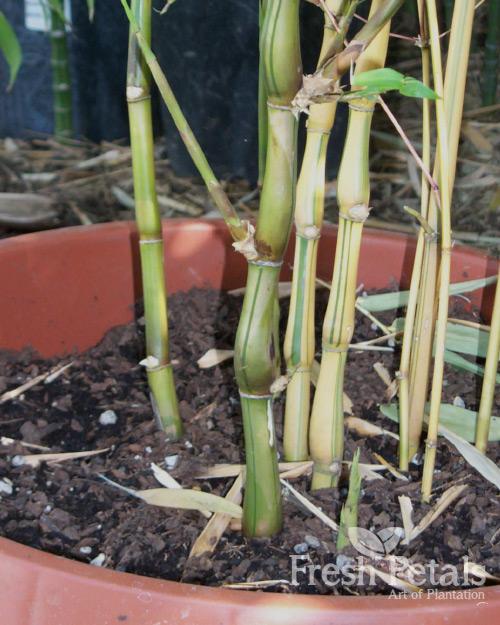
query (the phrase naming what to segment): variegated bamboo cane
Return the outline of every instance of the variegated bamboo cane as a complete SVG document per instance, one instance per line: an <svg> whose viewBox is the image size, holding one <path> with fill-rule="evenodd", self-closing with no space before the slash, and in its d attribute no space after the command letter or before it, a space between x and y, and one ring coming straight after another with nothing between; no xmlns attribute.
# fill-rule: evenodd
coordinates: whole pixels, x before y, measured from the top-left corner
<svg viewBox="0 0 500 625"><path fill-rule="evenodd" d="M136 216L139 233L146 327L146 348L147 356L145 360L153 409L159 424L170 438L176 439L183 433L178 407L169 350L166 291L165 284L161 217L157 201L155 181L150 90L150 72L135 35L131 30L129 42L129 53L127 73L127 96L130 128ZM149 42L151 34L151 0L132 0L132 10L142 30L143 35Z"/></svg>
<svg viewBox="0 0 500 625"><path fill-rule="evenodd" d="M54 134L60 138L73 138L72 95L67 41L62 0L52 0L49 4L50 30L49 34L51 49L51 65L53 76L54 114Z"/></svg>
<svg viewBox="0 0 500 625"><path fill-rule="evenodd" d="M451 198L455 174L462 107L452 119L447 119L445 107L446 93L443 87L440 41L435 0L426 0L429 23L432 65L435 92L445 97L436 101L437 141L437 151L439 160L441 207L441 256L438 301L438 314L436 328L435 353L426 450L422 482L422 500L428 501L431 493L436 453L439 416L441 401L445 346L452 247L451 236ZM456 3L453 17L447 71L447 79L454 82L458 99L463 99L467 69L467 61L474 16L474 3ZM454 53L463 61L458 65L449 59ZM461 93L457 90L462 87Z"/></svg>
<svg viewBox="0 0 500 625"><path fill-rule="evenodd" d="M420 288L412 347L410 371L409 428L409 459L417 452L420 443L425 405L427 400L430 376L430 369L436 317L436 287L440 262L438 254L438 236L425 237ZM451 194L454 182L464 95L467 64L470 42L470 34L468 26L464 29L458 26L473 16L473 10L468 3L456 3L457 19L451 33L443 97L448 137L447 183ZM437 233L440 231L440 211L438 194L432 192L429 197L429 206L426 218L432 230ZM434 180L440 179L440 159L437 157L433 173Z"/></svg>
<svg viewBox="0 0 500 625"><path fill-rule="evenodd" d="M424 253L425 240L430 241L435 235L431 232L425 232L423 226L419 232L409 292L409 297L405 320L405 324L399 370L397 376L399 383L399 433L400 437L399 448L399 462L401 470L408 470L410 457L409 438L410 417L409 413L410 405L409 371L414 328ZM430 60L424 0L418 0L418 9L420 28L420 40L422 59L422 75L424 84L430 87ZM422 122L422 140L423 144L422 161L426 170L430 172L431 162L431 100L424 98L422 102L423 111ZM421 213L423 218L427 220L430 189L429 182L426 176L422 171L421 186Z"/></svg>
<svg viewBox="0 0 500 625"><path fill-rule="evenodd" d="M342 397L345 366L348 347L353 334L357 271L363 223L369 215L369 179L368 174L370 125L374 109L374 101L361 98L350 101L348 130L338 177L337 194L339 205L339 226L331 293L323 327L321 367L312 409L310 433L310 447L314 464L313 469L312 489L336 486L340 474L344 442L344 426ZM390 21L386 21L384 26L359 58L356 67L356 73L383 67L388 45ZM373 0L369 16L375 15L387 5L380 0Z"/></svg>
<svg viewBox="0 0 500 625"><path fill-rule="evenodd" d="M288 375L292 376L287 387L283 445L286 459L292 461L308 459L308 434L310 403L311 368L314 360L315 343L314 336L315 286L317 250L323 218L324 206L326 152L336 110L336 102L311 105L307 125L307 137L304 157L298 182L295 212L296 241L290 310L284 346L284 353ZM322 66L327 52L332 52L336 47L340 51L350 18L358 2L351 2L350 14L341 19L348 4L345 0L328 0L327 5L342 25L340 34L334 30L329 18L325 13L325 27L322 47L318 67Z"/></svg>
<svg viewBox="0 0 500 625"><path fill-rule="evenodd" d="M268 133L266 163L261 203L253 248L245 252L249 263L247 286L235 344L235 369L241 400L245 437L247 471L245 487L243 529L246 536L269 536L280 530L282 520L280 488L273 417L273 403L274 383L279 374L279 345L277 333L277 287L280 269L288 241L294 204L296 167L296 145L297 123L291 108L292 99L299 87L302 75L299 42L298 19L298 0L267 0L260 43L264 71L265 89L268 100Z"/></svg>

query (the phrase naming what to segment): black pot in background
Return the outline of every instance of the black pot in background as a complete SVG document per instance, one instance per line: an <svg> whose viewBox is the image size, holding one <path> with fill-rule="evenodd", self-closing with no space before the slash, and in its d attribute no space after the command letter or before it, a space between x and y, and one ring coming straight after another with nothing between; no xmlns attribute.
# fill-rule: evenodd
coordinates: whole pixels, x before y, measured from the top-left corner
<svg viewBox="0 0 500 625"><path fill-rule="evenodd" d="M257 176L257 103L258 45L258 0L178 0L163 16L153 13L153 47L187 118L217 176L241 176L255 183ZM72 33L68 36L73 88L75 134L97 142L128 137L128 124L125 94L128 24L119 0L96 0L94 22L89 24L86 0L72 0ZM19 37L24 57L15 85L8 94L2 89L7 83L7 65L0 61L0 136L28 137L53 133L52 90L49 40L44 33L28 31L24 26L24 2L19 0L3 0L2 9ZM196 171L167 111L154 88L153 93L154 128L165 136L167 152L175 172L180 175L195 175ZM323 33L322 14L316 7L303 3L301 10L305 72L313 72ZM340 155L338 145L345 128L345 113L340 106L339 116L330 144L328 172L332 176L336 172ZM154 7L159 10L166 0L153 0ZM302 129L298 144L303 144L305 134Z"/></svg>

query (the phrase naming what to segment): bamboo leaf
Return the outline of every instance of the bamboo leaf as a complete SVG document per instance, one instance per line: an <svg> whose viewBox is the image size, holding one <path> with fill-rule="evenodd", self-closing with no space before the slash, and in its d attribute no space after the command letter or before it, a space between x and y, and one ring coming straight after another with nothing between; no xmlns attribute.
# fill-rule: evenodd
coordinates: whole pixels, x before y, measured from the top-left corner
<svg viewBox="0 0 500 625"><path fill-rule="evenodd" d="M474 442L477 424L478 412L448 404L441 404L439 422L452 431L452 432L470 442ZM489 441L500 441L500 418L492 415L490 424ZM397 404L381 405L380 409L383 415L396 422L399 422L398 409ZM427 422L428 416L427 413L424 417L425 422ZM426 411L429 411L429 402L426 406Z"/></svg>
<svg viewBox="0 0 500 625"><path fill-rule="evenodd" d="M22 53L19 42L15 33L2 11L0 9L0 48L8 64L10 76L7 91L11 89L15 81L22 59Z"/></svg>
<svg viewBox="0 0 500 625"><path fill-rule="evenodd" d="M445 354L444 357L446 362L458 370L464 372L470 372L474 374L479 376L484 377L485 369L484 367L468 360L460 356L454 352L450 350L445 350ZM500 384L500 374L496 374L496 382Z"/></svg>
<svg viewBox="0 0 500 625"><path fill-rule="evenodd" d="M416 527L413 528L408 543L415 539L419 535L436 520L448 506L452 504L467 487L467 484L453 486L446 490L441 496L437 502L421 520ZM483 458L485 457L480 452L476 450Z"/></svg>
<svg viewBox="0 0 500 625"><path fill-rule="evenodd" d="M439 425L439 433L455 446L469 464L479 472L482 476L500 489L500 468L479 450L464 439L443 425Z"/></svg>
<svg viewBox="0 0 500 625"><path fill-rule="evenodd" d="M401 94L411 97L419 98L438 99L439 97L433 90L420 81L414 78L410 77L405 77L403 85L399 90Z"/></svg>
<svg viewBox="0 0 500 625"><path fill-rule="evenodd" d="M367 87L361 93L364 97L385 93L392 90L398 91L402 94L410 97L421 98L438 99L439 97L433 90L417 79L410 77L406 77L402 74L390 68L382 68L360 73L351 78L352 85Z"/></svg>
<svg viewBox="0 0 500 625"><path fill-rule="evenodd" d="M398 292L369 295L359 297L357 301L361 304L364 309L373 312L378 312L387 310L391 310L407 306L408 303L409 291L398 291ZM483 288L489 285L496 283L498 276L490 276L490 277L454 283L450 285L450 296L465 293L471 292L477 289Z"/></svg>
<svg viewBox="0 0 500 625"><path fill-rule="evenodd" d="M226 514L235 518L241 518L243 514L241 506L237 505L218 496L198 490L190 489L178 489L158 488L142 490L137 490L123 486L98 473L99 477L109 484L121 490L134 497L141 499L151 505L170 508L200 510L208 510L212 512Z"/></svg>

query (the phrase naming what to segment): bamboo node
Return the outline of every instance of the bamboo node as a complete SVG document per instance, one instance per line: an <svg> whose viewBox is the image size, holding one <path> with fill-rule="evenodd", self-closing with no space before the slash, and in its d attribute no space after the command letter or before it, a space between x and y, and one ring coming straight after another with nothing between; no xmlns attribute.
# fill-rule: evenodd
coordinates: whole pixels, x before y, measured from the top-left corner
<svg viewBox="0 0 500 625"><path fill-rule="evenodd" d="M306 128L306 132L309 132L322 134L331 135L331 131L324 130L311 128Z"/></svg>
<svg viewBox="0 0 500 625"><path fill-rule="evenodd" d="M132 102L148 99L151 97L147 92L145 92L143 88L136 86L128 86L126 90L126 97L127 101Z"/></svg>
<svg viewBox="0 0 500 625"><path fill-rule="evenodd" d="M426 449L433 449L437 448L437 441L435 440L426 439L425 444Z"/></svg>
<svg viewBox="0 0 500 625"><path fill-rule="evenodd" d="M444 248L441 248L441 252L442 256L444 254L451 255L452 253L453 246L450 247Z"/></svg>
<svg viewBox="0 0 500 625"><path fill-rule="evenodd" d="M246 393L242 392L244 391L239 390L240 397L247 399L256 400L271 399L273 398L273 394L260 395L254 395Z"/></svg>
<svg viewBox="0 0 500 625"><path fill-rule="evenodd" d="M347 209L347 213L339 210L339 216L347 220L359 223L364 223L368 217L371 209L367 204L360 203Z"/></svg>
<svg viewBox="0 0 500 625"><path fill-rule="evenodd" d="M160 360L154 356L150 355L146 357L146 358L139 362L139 365L144 366L148 372L154 372L159 371L172 366L171 363L162 364Z"/></svg>
<svg viewBox="0 0 500 625"><path fill-rule="evenodd" d="M322 349L327 352L338 353L345 353L348 351L348 347L342 348L334 348L325 344L326 343L322 343Z"/></svg>
<svg viewBox="0 0 500 625"><path fill-rule="evenodd" d="M283 264L283 260L278 261L262 260L248 260L248 263L254 265L268 267L281 267Z"/></svg>
<svg viewBox="0 0 500 625"><path fill-rule="evenodd" d="M398 380L403 380L408 378L408 375L400 370L395 373L395 378Z"/></svg>
<svg viewBox="0 0 500 625"><path fill-rule="evenodd" d="M350 109L361 112L368 113L372 113L375 111L375 107L368 108L362 107L357 106L351 103L348 104L349 109Z"/></svg>
<svg viewBox="0 0 500 625"><path fill-rule="evenodd" d="M243 220L242 225L246 226L247 230L247 235L243 241L237 241L232 244L235 250L240 253L249 261L253 261L259 258L259 254L255 247L255 229L253 225L247 220Z"/></svg>
<svg viewBox="0 0 500 625"><path fill-rule="evenodd" d="M267 105L270 109L271 108L285 111L292 112L293 110L291 106L282 105L278 105L270 102L269 100L267 103Z"/></svg>
<svg viewBox="0 0 500 625"><path fill-rule="evenodd" d="M320 228L315 225L311 224L302 228L296 227L296 234L302 238L306 239L311 240L319 239L321 236L321 232Z"/></svg>
<svg viewBox="0 0 500 625"><path fill-rule="evenodd" d="M341 472L341 462L335 461L329 465L327 469L321 467L313 462L313 472L323 474L332 477L337 477Z"/></svg>
<svg viewBox="0 0 500 625"><path fill-rule="evenodd" d="M139 245L159 244L161 244L163 243L163 239L161 238L157 238L155 239L143 239L139 240Z"/></svg>

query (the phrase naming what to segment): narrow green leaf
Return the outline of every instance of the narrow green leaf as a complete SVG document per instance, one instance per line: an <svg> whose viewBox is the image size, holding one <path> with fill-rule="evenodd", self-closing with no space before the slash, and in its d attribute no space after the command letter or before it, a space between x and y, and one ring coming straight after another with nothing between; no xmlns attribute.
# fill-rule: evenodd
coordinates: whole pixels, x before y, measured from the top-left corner
<svg viewBox="0 0 500 625"><path fill-rule="evenodd" d="M446 427L453 432L467 441L471 443L475 441L475 437L478 412L448 404L441 404L439 419L441 425ZM500 418L492 415L490 424L489 441L500 441ZM398 406L394 404L388 405L381 405L380 409L383 415L395 422L399 422ZM426 413L424 417L424 422L427 423L428 419L427 411L429 410L430 404L426 403Z"/></svg>
<svg viewBox="0 0 500 625"><path fill-rule="evenodd" d="M375 93L383 93L390 90L399 90L402 86L405 78L404 75L390 68L382 68L380 69L372 70L355 74L351 79L351 85L368 87L371 91L373 89Z"/></svg>
<svg viewBox="0 0 500 625"><path fill-rule="evenodd" d="M22 60L22 54L18 39L10 24L1 10L0 11L0 48L8 64L10 75L7 90L10 90L14 83Z"/></svg>
<svg viewBox="0 0 500 625"><path fill-rule="evenodd" d="M478 357L486 358L490 334L485 331L470 327L456 324L448 322L446 333L446 348L452 351Z"/></svg>
<svg viewBox="0 0 500 625"><path fill-rule="evenodd" d="M181 489L153 488L155 489L142 490L136 491L136 495L142 499L148 504L163 507L185 509L208 510L212 512L228 515L235 518L241 518L243 514L242 507L224 498L205 492L192 489Z"/></svg>
<svg viewBox="0 0 500 625"><path fill-rule="evenodd" d="M414 78L410 77L406 77L404 80L403 86L399 89L400 93L409 97L434 99L439 99L439 96L430 88L420 81Z"/></svg>
<svg viewBox="0 0 500 625"><path fill-rule="evenodd" d="M444 356L445 362L446 362L458 370L464 372L470 372L481 377L484 377L485 368L460 356L453 351L446 349ZM496 374L496 382L500 385L500 374Z"/></svg>
<svg viewBox="0 0 500 625"><path fill-rule="evenodd" d="M359 297L358 301L364 309L373 312L377 312L395 309L406 306L408 303L409 291L400 291L398 292L370 295ZM477 289L493 284L497 282L498 276L491 276L491 277L454 283L450 285L450 296L465 293L471 292Z"/></svg>

